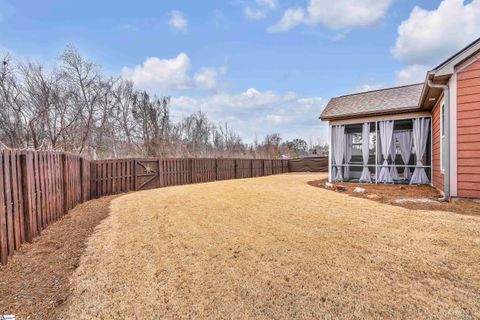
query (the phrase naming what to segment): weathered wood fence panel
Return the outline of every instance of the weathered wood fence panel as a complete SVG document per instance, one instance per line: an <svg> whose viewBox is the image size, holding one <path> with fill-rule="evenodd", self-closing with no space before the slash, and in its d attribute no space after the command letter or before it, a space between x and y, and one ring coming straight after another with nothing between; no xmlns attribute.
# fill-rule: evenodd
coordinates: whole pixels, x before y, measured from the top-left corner
<svg viewBox="0 0 480 320"><path fill-rule="evenodd" d="M192 183L210 182L216 180L216 159L191 159L192 171Z"/></svg>
<svg viewBox="0 0 480 320"><path fill-rule="evenodd" d="M263 164L263 160L261 159L253 159L252 162L252 177L256 177L263 176L264 174Z"/></svg>
<svg viewBox="0 0 480 320"><path fill-rule="evenodd" d="M103 196L116 194L135 190L135 179L134 172L135 160L131 159L117 159L113 160L99 160L90 163L90 171L88 174L86 169L88 165L86 160L83 164L85 169L84 172L85 182L88 177L90 181L89 191L92 198L98 198ZM84 192L88 191L86 188Z"/></svg>
<svg viewBox="0 0 480 320"><path fill-rule="evenodd" d="M236 159L235 162L235 167L236 165L235 172L235 177L238 178L248 178L252 177L252 160L248 159Z"/></svg>
<svg viewBox="0 0 480 320"><path fill-rule="evenodd" d="M324 156L322 157L302 158L289 160L288 164L289 166L289 172L328 172L328 157Z"/></svg>
<svg viewBox="0 0 480 320"><path fill-rule="evenodd" d="M235 179L235 160L233 159L217 159L217 180L222 180Z"/></svg>
<svg viewBox="0 0 480 320"><path fill-rule="evenodd" d="M265 176L272 175L273 173L273 165L272 160L264 160L263 162L264 174Z"/></svg>
<svg viewBox="0 0 480 320"><path fill-rule="evenodd" d="M75 155L46 151L34 151L0 150L0 263L5 264L14 251L19 249L22 243L29 242L50 224L62 218L67 212L78 204L90 199L90 161Z"/></svg>

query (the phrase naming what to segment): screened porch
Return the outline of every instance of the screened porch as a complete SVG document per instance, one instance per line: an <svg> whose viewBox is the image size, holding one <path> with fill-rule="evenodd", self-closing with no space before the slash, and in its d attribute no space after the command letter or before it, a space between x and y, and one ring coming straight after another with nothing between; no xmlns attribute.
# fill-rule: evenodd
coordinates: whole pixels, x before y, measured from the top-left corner
<svg viewBox="0 0 480 320"><path fill-rule="evenodd" d="M423 117L422 118L379 121L372 122L330 126L330 135L329 180L336 182L384 183L389 184L430 184L432 173L431 161L432 157L431 140L431 117Z"/></svg>

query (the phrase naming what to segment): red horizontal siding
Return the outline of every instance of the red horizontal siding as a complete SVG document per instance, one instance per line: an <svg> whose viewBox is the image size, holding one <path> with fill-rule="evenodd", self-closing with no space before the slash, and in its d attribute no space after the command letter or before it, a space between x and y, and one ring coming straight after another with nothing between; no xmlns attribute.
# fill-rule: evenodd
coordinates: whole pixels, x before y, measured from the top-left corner
<svg viewBox="0 0 480 320"><path fill-rule="evenodd" d="M459 144L457 149L463 151L477 151L478 149L478 143L476 142L463 142Z"/></svg>
<svg viewBox="0 0 480 320"><path fill-rule="evenodd" d="M471 94L469 95L458 96L457 99L457 103L459 104L470 103L474 103L478 102L478 94ZM480 83L480 78L478 80ZM475 86L474 88L476 88Z"/></svg>
<svg viewBox="0 0 480 320"><path fill-rule="evenodd" d="M466 174L458 174L458 182L471 182L480 183L480 176L479 174L475 174L470 173Z"/></svg>
<svg viewBox="0 0 480 320"><path fill-rule="evenodd" d="M474 78L472 79L467 79L459 81L457 81L457 88L463 88L470 87L478 85L479 78Z"/></svg>
<svg viewBox="0 0 480 320"><path fill-rule="evenodd" d="M459 142L465 143L474 142L480 142L480 135L478 134L461 134L463 135L458 135L457 140Z"/></svg>
<svg viewBox="0 0 480 320"><path fill-rule="evenodd" d="M467 95L476 94L480 93L480 88L477 86L472 86L474 87L470 87L460 88L458 89L457 96L463 96Z"/></svg>
<svg viewBox="0 0 480 320"><path fill-rule="evenodd" d="M470 111L458 111L458 114L457 119L461 120L466 119L476 118L480 118L480 110L472 110Z"/></svg>
<svg viewBox="0 0 480 320"><path fill-rule="evenodd" d="M457 76L457 191L459 196L464 197L480 197L480 60L477 60L466 68L459 72Z"/></svg>
<svg viewBox="0 0 480 320"><path fill-rule="evenodd" d="M460 193L462 197L469 198L478 198L478 190L460 189L458 189L458 193L460 196Z"/></svg>
<svg viewBox="0 0 480 320"><path fill-rule="evenodd" d="M458 175L463 174L480 174L480 167L470 166L463 166L458 168Z"/></svg>
<svg viewBox="0 0 480 320"><path fill-rule="evenodd" d="M457 165L459 168L463 166L468 167L478 167L479 163L479 159L477 158L466 158L462 159L457 159Z"/></svg>
<svg viewBox="0 0 480 320"><path fill-rule="evenodd" d="M479 102L475 102L473 103L466 103L458 105L457 106L457 111L473 111L478 110L479 106L480 108L480 104Z"/></svg>
<svg viewBox="0 0 480 320"><path fill-rule="evenodd" d="M479 151L477 147L475 150L463 150L464 146L463 147L464 143L459 143L457 149L457 157L460 159L480 159L480 149ZM480 160L477 161L480 163Z"/></svg>
<svg viewBox="0 0 480 320"><path fill-rule="evenodd" d="M440 109L439 104L443 98L440 98L434 108L432 115L432 184L437 188L443 191L444 189L444 176L441 172L440 167Z"/></svg>
<svg viewBox="0 0 480 320"><path fill-rule="evenodd" d="M475 78L480 78L480 69L473 69L471 70L460 72L457 79L460 80L465 80Z"/></svg>

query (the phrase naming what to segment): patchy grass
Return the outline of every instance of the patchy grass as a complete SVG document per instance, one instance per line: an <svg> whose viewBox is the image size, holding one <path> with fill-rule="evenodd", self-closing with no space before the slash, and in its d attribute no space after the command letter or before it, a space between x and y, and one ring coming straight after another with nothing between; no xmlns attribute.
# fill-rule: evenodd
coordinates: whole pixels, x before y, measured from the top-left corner
<svg viewBox="0 0 480 320"><path fill-rule="evenodd" d="M35 238L32 244L25 244L13 256L5 266L0 266L0 315L7 314L15 314L18 319L56 319L70 293L70 281L74 271L78 267L80 258L86 247L86 241L100 221L108 216L110 201L115 197L107 197L97 200L93 200L78 206L62 219L45 229L39 237Z"/></svg>
<svg viewBox="0 0 480 320"><path fill-rule="evenodd" d="M129 194L113 200L111 215L101 223L92 237L73 279L73 295L67 301L66 312L60 316L65 319L158 318L246 318L257 319L320 318L335 319L404 318L474 319L480 316L480 218L437 211L408 210L309 186L306 182L325 178L323 174L289 174L165 188Z"/></svg>
<svg viewBox="0 0 480 320"><path fill-rule="evenodd" d="M462 199L453 200L449 203L435 202L418 202L412 201L408 202L397 202L394 200L405 199L425 199L429 198L436 199L441 198L442 194L434 187L426 185L411 186L407 185L362 184L343 182L341 183L333 183L335 189L339 186L343 186L347 190L334 190L354 197L365 198L379 202L393 205L415 210L427 210L436 211L434 210L453 212L460 214L480 216L480 203L474 200ZM329 180L325 178L323 179L307 182L313 186L330 190L325 184ZM364 193L353 192L356 187L360 187L365 189Z"/></svg>

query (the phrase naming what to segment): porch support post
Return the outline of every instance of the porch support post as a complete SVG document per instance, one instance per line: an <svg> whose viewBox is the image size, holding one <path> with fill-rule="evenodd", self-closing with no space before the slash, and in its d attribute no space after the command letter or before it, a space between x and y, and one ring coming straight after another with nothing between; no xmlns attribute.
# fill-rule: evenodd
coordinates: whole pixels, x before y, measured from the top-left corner
<svg viewBox="0 0 480 320"><path fill-rule="evenodd" d="M379 122L375 121L375 137L376 135L375 144L375 184L377 184L378 178L378 123Z"/></svg>
<svg viewBox="0 0 480 320"><path fill-rule="evenodd" d="M328 181L331 182L332 182L332 156L333 158L332 151L332 142L333 144L332 135L332 124L331 126L329 122L329 143L328 162Z"/></svg>

